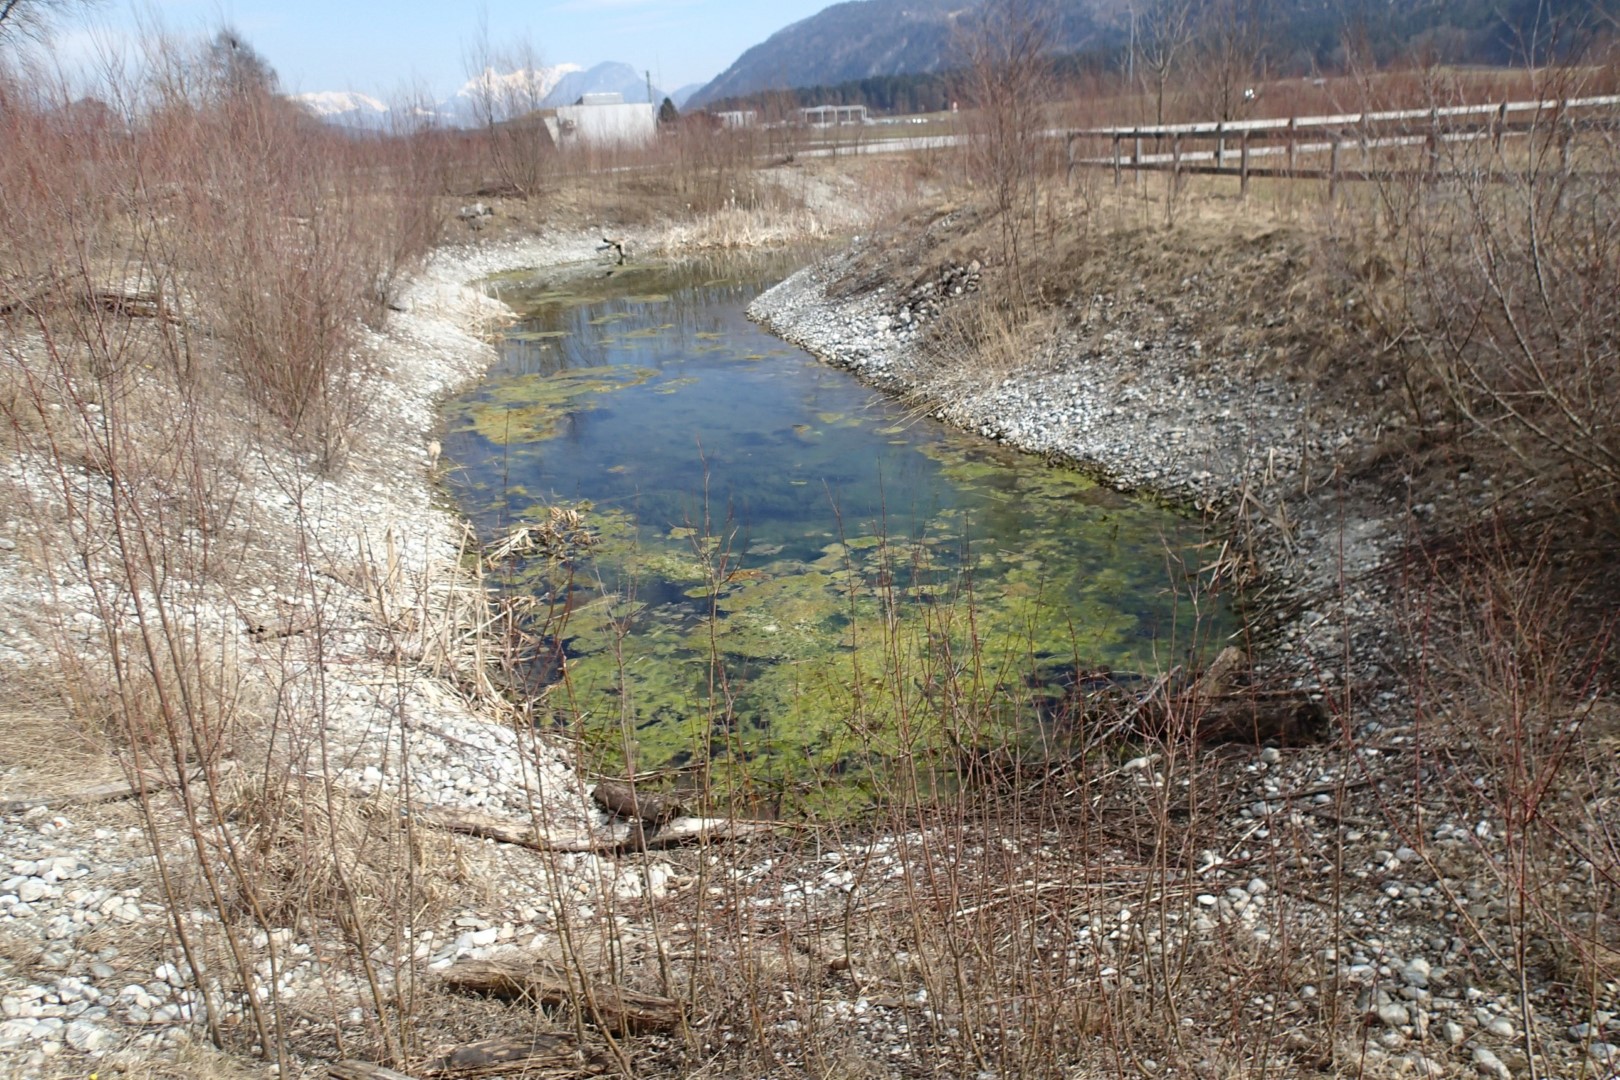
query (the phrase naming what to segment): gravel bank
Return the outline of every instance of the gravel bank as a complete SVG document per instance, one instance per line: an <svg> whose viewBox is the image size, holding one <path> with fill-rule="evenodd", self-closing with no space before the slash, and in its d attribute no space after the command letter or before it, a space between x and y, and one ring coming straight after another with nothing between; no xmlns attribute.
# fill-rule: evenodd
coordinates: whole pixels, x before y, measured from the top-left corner
<svg viewBox="0 0 1620 1080"><path fill-rule="evenodd" d="M857 249L800 272L758 299L749 314L777 334L874 385L919 402L937 419L1046 458L1069 462L1122 489L1154 493L1208 515L1215 535L1232 534L1251 557L1262 593L1256 668L1326 700L1350 745L1250 750L1205 778L1224 798L1203 863L1187 875L1198 891L1189 910L1170 914L1170 940L1198 942L1252 936L1264 956L1282 939L1311 948L1320 976L1250 1001L1248 1021L1312 1014L1337 989L1364 1035L1358 1046L1341 1048L1333 1067L1372 1076L1620 1075L1620 982L1603 982L1588 999L1532 976L1526 996L1517 997L1513 918L1502 892L1510 849L1497 807L1469 796L1495 782L1475 757L1436 769L1416 728L1408 680L1414 658L1400 631L1402 560L1413 525L1437 513L1401 491L1354 479L1357 463L1386 433L1373 402L1331 400L1275 376L1251 354L1220 354L1180 328L1161 298L1130 291L1088 298L1089 333L1065 329L1017 374L969 373L930 360L925 325L978 285L979 265L952 265L899 282L863 267ZM1127 988L1146 986L1108 942L1127 939L1128 908L1088 942ZM1145 791L1185 784L1189 765L1161 763L1155 755L1130 763ZM1559 860L1545 870L1562 894L1590 899L1589 866ZM1201 302L1206 284L1195 273L1183 282L1182 304ZM1338 891L1339 923L1319 900ZM1290 1051L1311 1043L1296 1033L1281 1040ZM1203 1064L1220 1073L1218 1051Z"/></svg>
<svg viewBox="0 0 1620 1080"><path fill-rule="evenodd" d="M1122 490L1150 493L1208 515L1214 532L1231 531L1248 547L1275 611L1292 613L1276 630L1277 644L1256 659L1305 686L1345 677L1377 694L1394 684L1389 599L1375 577L1402 542L1406 505L1388 493L1335 483L1336 465L1379 438L1372 412L1346 411L1263 371L1253 356L1216 356L1152 312L1147 297L1098 296L1092 304L1110 328L1089 348L1071 331L1056 338L1026 369L1010 375L973 375L933 362L923 346L926 321L977 284L978 266L950 267L922 286L886 283L851 294L843 284L860 255L857 249L803 270L756 300L749 314L777 335L879 387L924 403L935 418L1019 449L1073 465ZM1345 671L1345 633L1350 635L1351 670Z"/></svg>
<svg viewBox="0 0 1620 1080"><path fill-rule="evenodd" d="M372 409L353 439L353 458L333 476L317 475L273 447L253 446L235 466L240 484L231 522L244 546L232 580L188 580L167 591L189 633L230 659L246 702L275 704L276 729L261 717L245 735L237 768L251 775L257 762L289 757L319 769L345 799L398 792L406 776L415 804L540 819L561 831L600 823L567 756L520 738L428 668L432 634L456 632L434 614L452 607L464 526L442 504L432 480L438 401L481 374L496 357L487 334L511 312L467 283L504 270L586 261L596 257L592 236L544 238L441 251L403 294L396 316L366 343L381 365ZM177 1052L203 1037L204 989L176 946L138 807L128 801L98 805L12 805L0 818L0 1076L78 1075ZM52 681L66 654L92 659L105 649L106 623L129 615L103 598L120 594L113 566L95 564L87 576L63 527L65 490L96 498L95 476L72 466L64 479L49 461L19 455L7 461L1 479L12 511L0 525L0 671L9 686ZM455 853L478 886L416 926L413 956L431 970L510 945L543 946L557 917L546 896L587 910L601 897L661 888L666 871L628 873L592 855L565 855L541 865L495 859L492 846L471 840ZM285 1008L330 1016L333 1001L363 1001L362 973L321 961L331 943L291 923L248 941ZM21 766L0 772L0 797L73 792L90 781L122 778L105 752L77 761L78 773L41 775ZM214 984L226 1026L245 1022L245 1004ZM200 939L219 926L211 911L183 916ZM54 742L71 725L45 716L36 731ZM316 737L319 752L292 744ZM174 815L160 797L159 818Z"/></svg>

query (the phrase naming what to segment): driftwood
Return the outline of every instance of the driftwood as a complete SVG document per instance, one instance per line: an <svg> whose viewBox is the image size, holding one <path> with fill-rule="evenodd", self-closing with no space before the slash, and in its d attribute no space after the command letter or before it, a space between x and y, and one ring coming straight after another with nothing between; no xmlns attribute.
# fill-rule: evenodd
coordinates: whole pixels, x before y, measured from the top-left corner
<svg viewBox="0 0 1620 1080"><path fill-rule="evenodd" d="M626 820L638 820L646 824L662 825L680 816L684 812L681 804L672 797L638 791L633 784L615 781L601 781L591 791L592 800L614 816Z"/></svg>
<svg viewBox="0 0 1620 1080"><path fill-rule="evenodd" d="M1201 696L1214 697L1231 692L1239 675L1248 669L1248 660L1243 651L1235 646L1229 646L1220 652L1199 677L1194 688Z"/></svg>
<svg viewBox="0 0 1620 1080"><path fill-rule="evenodd" d="M358 1061L340 1061L328 1065L328 1076L333 1080L415 1080L408 1075L373 1063Z"/></svg>
<svg viewBox="0 0 1620 1080"><path fill-rule="evenodd" d="M416 810L421 821L428 826L546 852L613 854L669 848L684 844L744 839L769 834L775 827L772 823L737 821L719 818L679 818L654 831L634 822L627 833L607 836L577 834L558 836L543 833L530 823L468 811L437 807Z"/></svg>
<svg viewBox="0 0 1620 1080"><path fill-rule="evenodd" d="M457 1047L425 1063L421 1071L431 1076L463 1078L503 1075L534 1077L541 1076L561 1077L601 1073L609 1066L601 1051L581 1046L571 1035L560 1033L534 1033L525 1035L490 1039Z"/></svg>
<svg viewBox="0 0 1620 1080"><path fill-rule="evenodd" d="M450 989L530 1002L542 1007L575 1006L585 1019L615 1034L638 1034L673 1030L679 1027L684 1014L680 1003L674 999L640 992L585 977L578 981L546 964L510 960L468 961L457 962L440 976Z"/></svg>
<svg viewBox="0 0 1620 1080"><path fill-rule="evenodd" d="M180 323L180 319L157 290L126 286L89 285L64 278L57 278L39 284L24 294L0 301L0 317L22 313L35 314L52 305L65 302L91 311L102 310L126 318L160 318L171 323Z"/></svg>
<svg viewBox="0 0 1620 1080"><path fill-rule="evenodd" d="M0 814L23 812L38 808L91 805L119 801L134 797L143 788L150 793L177 786L174 778L159 776L146 776L140 786L130 781L119 781L62 792L30 796L0 796ZM204 775L199 769L190 776L195 781Z"/></svg>

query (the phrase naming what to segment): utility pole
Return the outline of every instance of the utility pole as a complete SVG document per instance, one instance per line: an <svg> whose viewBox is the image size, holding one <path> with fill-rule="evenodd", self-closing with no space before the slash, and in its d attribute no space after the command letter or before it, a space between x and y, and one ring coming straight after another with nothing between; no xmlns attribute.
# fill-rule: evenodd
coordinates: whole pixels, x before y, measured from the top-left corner
<svg viewBox="0 0 1620 1080"><path fill-rule="evenodd" d="M647 85L647 101L656 108L658 104L654 99L653 86L649 69L645 73Z"/></svg>
<svg viewBox="0 0 1620 1080"><path fill-rule="evenodd" d="M1134 2L1129 7L1129 48L1127 62L1127 71L1128 85L1134 89L1135 83L1135 76L1134 71L1137 48L1136 43L1136 12Z"/></svg>

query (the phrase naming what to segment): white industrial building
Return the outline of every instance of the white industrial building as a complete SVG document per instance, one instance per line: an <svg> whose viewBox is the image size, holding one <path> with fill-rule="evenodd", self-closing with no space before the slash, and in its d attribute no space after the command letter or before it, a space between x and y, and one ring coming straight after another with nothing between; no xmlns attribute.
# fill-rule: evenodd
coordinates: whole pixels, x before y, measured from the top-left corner
<svg viewBox="0 0 1620 1080"><path fill-rule="evenodd" d="M807 108L800 108L798 112L801 124L813 127L827 127L853 125L863 125L871 122L867 107L863 105L853 105L835 106L829 105Z"/></svg>
<svg viewBox="0 0 1620 1080"><path fill-rule="evenodd" d="M655 107L649 103L626 103L620 93L585 94L576 104L548 110L542 115L554 145L562 149L578 145L605 146L646 144L655 138L657 128Z"/></svg>

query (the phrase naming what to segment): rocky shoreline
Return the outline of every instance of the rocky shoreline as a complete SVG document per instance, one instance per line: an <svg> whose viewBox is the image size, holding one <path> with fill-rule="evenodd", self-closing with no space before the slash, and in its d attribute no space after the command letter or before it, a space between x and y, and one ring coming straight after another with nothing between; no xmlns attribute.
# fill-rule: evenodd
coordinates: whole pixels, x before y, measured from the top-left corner
<svg viewBox="0 0 1620 1080"><path fill-rule="evenodd" d="M848 252L794 276L756 301L752 314L779 335L887 390L928 402L932 414L1024 450L1076 463L1125 488L1154 491L1209 513L1214 528L1243 526L1272 599L1286 613L1259 659L1299 686L1344 698L1357 734L1379 734L1378 744L1349 751L1259 749L1223 764L1204 857L1176 871L1186 897L1166 909L1164 938L1297 962L1254 1007L1281 1046L1307 1063L1334 1053L1299 1031L1341 997L1357 1011L1355 1071L1373 1076L1522 1075L1530 1069L1523 1018L1534 1013L1547 1067L1620 1064L1620 1013L1540 997L1526 1004L1456 915L1460 903L1487 928L1500 899L1476 858L1501 851L1501 824L1442 807L1411 831L1384 818L1380 798L1399 789L1408 768L1391 593L1376 572L1400 547L1405 507L1397 497L1331 479L1334 461L1375 435L1370 418L1333 412L1231 357L1210 361L1197 341L1124 332L1101 351L1059 339L1032 369L1013 377L946 380L918 346L921 308L912 289L886 284L857 295L840 289ZM127 803L15 805L0 817L0 1076L102 1074L202 1052L203 981L174 947L171 914L159 891L139 810ZM430 627L386 624L367 585L323 575L322 617L333 629L314 654L308 636L246 636L241 612L297 621L306 600L272 577L242 597L209 592L196 603L198 616L240 645L239 663L257 679L279 679L312 658L333 786L361 798L407 776L422 805L583 829L603 823L566 756L483 715L420 662ZM285 488L285 461L258 461L247 512L270 560L312 550L329 570L387 550L406 609L445 609L453 592L463 527L436 499L429 442L441 399L480 375L494 357L486 331L509 313L465 283L497 272L593 259L595 237L568 236L441 251L412 285L388 331L370 343L388 366L369 432L343 478ZM566 921L616 920L613 903L669 895L682 906L682 933L711 913L722 926L734 898L716 886L691 890L682 857L531 853L458 837L445 857L457 867L456 890L415 926L401 967L437 972L460 960L549 955ZM926 832L853 840L811 858L742 852L749 910L802 927L840 926L839 912L908 909L901 855L930 841ZM840 964L815 980L815 1006L872 1061L916 1071L912 971L896 977L896 993L876 993L849 970L897 963L889 940L865 954L843 940ZM328 939L285 925L250 941L300 1037L352 1002L346 1034L364 1045L363 978L327 960ZM1159 918L1128 883L1117 896L1093 896L1098 918L1076 944L1112 996L1138 992L1133 951L1159 942L1126 929ZM0 604L8 625L0 660L21 669L50 663L49 643L25 616L48 594L22 543L0 548ZM1121 804L1183 780L1191 765L1141 757L1099 782ZM747 1036L745 1019L717 1015L702 1028L706 1051ZM87 596L62 589L58 626L86 626ZM185 1075L272 1075L272 1067L234 1060L218 1073L206 1064ZM1184 1036L1218 1073L1220 1033ZM197 934L218 927L205 909L178 913ZM1332 914L1299 889L1341 889ZM1072 853L1057 849L1037 875L1063 873ZM242 1006L228 1003L221 1022L240 1031ZM9 482L27 484L29 463L17 462ZM788 1004L779 1031L801 1022Z"/></svg>
<svg viewBox="0 0 1620 1080"><path fill-rule="evenodd" d="M292 458L261 446L245 463L235 519L254 538L241 574L250 584L195 582L185 611L202 638L219 641L246 686L298 701L280 718L321 739L326 781L346 797L395 796L407 776L414 805L530 819L537 811L551 828L580 831L601 821L567 755L482 714L461 690L428 671L429 637L467 632L433 616L453 609L465 526L443 503L433 476L438 406L445 396L479 377L496 358L488 333L512 313L469 283L501 271L590 261L596 256L592 237L539 238L440 250L404 292L386 329L365 343L383 363L372 407L346 468L328 477L302 473ZM52 791L11 772L0 776L0 854L0 1076L33 1077L71 1070L78 1055L102 1067L192 1050L208 998L174 941L141 816L132 800L82 805L85 778L66 778ZM31 536L56 496L47 464L18 457L3 480L34 513L3 524L0 657L11 679L51 678L64 626L78 648L92 651L101 634L94 589L52 558L49 538ZM583 908L603 892L638 893L660 881L660 873L627 873L592 854L553 858L557 881L518 883L495 861L486 868L490 883L512 886L506 901L449 911L440 925L421 923L412 955L434 969L538 938L552 919L544 896L569 897ZM364 996L363 980L322 963L323 942L289 926L251 941L280 1002ZM200 909L185 917L199 939L218 927L217 916ZM220 1023L243 1024L246 1011L240 1001L226 1003ZM93 779L122 779L108 758Z"/></svg>
<svg viewBox="0 0 1620 1080"><path fill-rule="evenodd" d="M1101 334L1101 347L1083 345L1075 333L1062 333L1017 374L968 374L930 359L923 317L977 286L977 264L945 268L931 289L888 282L852 293L845 284L862 255L857 247L797 273L756 300L749 315L782 338L890 393L915 400L935 418L1013 447L1081 470L1122 491L1152 494L1207 516L1213 535L1230 534L1257 564L1248 570L1264 584L1273 615L1259 620L1274 639L1255 659L1300 686L1330 684L1343 677L1380 695L1393 689L1396 652L1386 630L1392 615L1374 577L1402 544L1406 506L1386 493L1333 483L1336 465L1379 437L1376 415L1345 411L1259 369L1252 356L1212 356L1202 343L1172 330L1155 339L1124 328ZM1097 297L1103 308L1129 305L1130 297ZM1350 670L1346 672L1346 634L1350 635Z"/></svg>
<svg viewBox="0 0 1620 1080"><path fill-rule="evenodd" d="M1261 939L1284 924L1332 942L1317 955L1354 994L1364 1038L1358 1068L1370 1075L1478 1075L1498 1080L1538 1074L1613 1076L1620 1067L1620 985L1606 982L1586 1005L1534 983L1520 999L1505 964L1515 936L1490 861L1502 858L1502 823L1425 797L1412 757L1424 755L1409 678L1416 660L1403 627L1402 565L1418 522L1435 517L1436 508L1357 476L1355 464L1386 432L1381 409L1316 394L1272 375L1248 355L1218 355L1165 321L1158 308L1128 295L1092 297L1092 307L1116 310L1119 328L1086 338L1064 329L1017 374L968 373L930 358L924 321L976 286L977 264L936 270L922 285L873 275L856 247L803 270L757 299L749 315L774 333L945 421L1029 453L1077 467L1122 490L1154 494L1207 515L1212 534L1244 549L1260 588L1259 635L1250 642L1257 675L1308 690L1334 713L1337 746L1268 749L1222 773L1238 808L1220 827L1224 836L1246 837L1292 826L1320 845L1342 844L1347 939L1332 939L1309 903L1288 914L1284 876L1233 880L1198 897L1197 931L1246 922ZM1427 802L1416 826L1408 828L1390 808ZM1306 984L1287 1006L1309 1011L1320 987ZM1481 498L1458 489L1448 513L1462 515ZM1561 889L1584 889L1581 867L1572 865ZM1316 792L1309 806L1290 802L1284 792ZM1227 877L1217 862L1199 873ZM1156 758L1131 763L1154 772ZM1196 275L1182 284L1196 296Z"/></svg>

